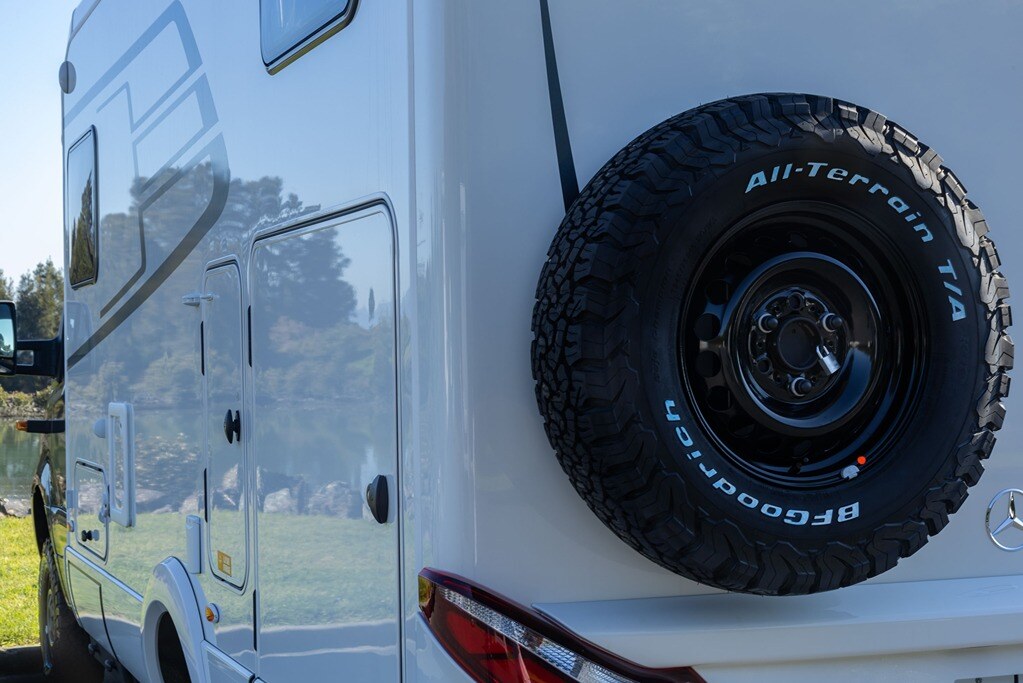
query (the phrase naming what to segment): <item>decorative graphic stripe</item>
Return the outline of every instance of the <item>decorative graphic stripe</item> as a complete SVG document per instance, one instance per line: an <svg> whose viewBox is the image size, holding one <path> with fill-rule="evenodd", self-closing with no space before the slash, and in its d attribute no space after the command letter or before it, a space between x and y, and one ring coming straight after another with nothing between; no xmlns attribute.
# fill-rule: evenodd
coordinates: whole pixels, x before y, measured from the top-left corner
<svg viewBox="0 0 1023 683"><path fill-rule="evenodd" d="M204 212L182 240L146 281L141 285L109 319L68 358L67 366L69 370L79 362L95 347L125 321L171 276L214 225L222 214L226 204L230 182L228 169L226 148L221 135L199 154L210 157L214 183L211 200Z"/></svg>

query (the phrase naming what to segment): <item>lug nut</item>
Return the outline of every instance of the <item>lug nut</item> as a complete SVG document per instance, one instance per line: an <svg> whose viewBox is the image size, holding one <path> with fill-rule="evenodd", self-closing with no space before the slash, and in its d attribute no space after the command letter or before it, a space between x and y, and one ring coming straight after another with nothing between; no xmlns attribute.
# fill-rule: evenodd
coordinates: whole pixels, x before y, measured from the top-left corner
<svg viewBox="0 0 1023 683"><path fill-rule="evenodd" d="M831 313L827 313L821 317L820 321L822 326L826 331L834 333L844 325L844 319L839 315Z"/></svg>
<svg viewBox="0 0 1023 683"><path fill-rule="evenodd" d="M797 397L803 397L811 390L813 386L811 382L804 377L800 376L793 379L789 387L791 393Z"/></svg>
<svg viewBox="0 0 1023 683"><path fill-rule="evenodd" d="M778 328L780 324L778 318L770 314L764 314L757 320L757 326L761 332L766 333L772 332Z"/></svg>

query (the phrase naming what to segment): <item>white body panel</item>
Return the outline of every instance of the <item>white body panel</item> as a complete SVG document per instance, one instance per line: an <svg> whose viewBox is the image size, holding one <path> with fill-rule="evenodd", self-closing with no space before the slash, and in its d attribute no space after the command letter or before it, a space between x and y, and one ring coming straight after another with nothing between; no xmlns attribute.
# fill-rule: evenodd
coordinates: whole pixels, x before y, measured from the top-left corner
<svg viewBox="0 0 1023 683"><path fill-rule="evenodd" d="M73 557L101 587L106 633L74 571L71 590L82 622L139 678L152 669L140 597L165 559L188 557L185 517L204 514L200 573L184 573L199 615L207 602L220 608L218 624L201 622L194 657L210 680L244 680L245 670L269 683L351 667L359 680L454 681L463 676L429 634L418 613L417 573L424 567L453 572L548 614L584 637L643 666L694 666L709 680L821 680L822 673L865 679L884 671L912 680L947 680L1022 673L1023 556L995 549L984 530L984 508L996 491L1023 483L1014 401L986 475L945 531L909 560L868 584L817 597L774 599L727 595L681 578L639 556L600 523L570 486L544 435L530 374L530 323L536 280L564 208L539 2L360 2L352 23L271 76L260 58L259 13L252 2L102 0L79 8L68 53L78 84L64 99L65 150L94 126L97 139L100 273L95 283L66 291L69 305L88 312L87 333L68 338L66 385L68 470L109 468L110 446L92 428L114 402L130 408L135 439L132 523L102 529L105 557L74 537ZM984 209L1011 283L1023 241L1014 231L1016 159L1023 157L1023 142L1008 123L1023 103L1015 38L1023 7L1007 4L880 5L869 7L804 2L697 4L659 0L635 4L558 0L551 5L551 26L577 182L581 187L623 144L663 119L708 101L757 91L807 91L841 97L884 112L940 151ZM377 525L362 500L366 485L378 474L392 482L391 522ZM349 262L315 247L280 255L295 240L328 233ZM322 257L337 276L280 289L280 278L310 272ZM222 426L226 410L238 410L242 441L227 443ZM334 576L304 565L320 549ZM341 309L333 332L313 329ZM217 307L228 299L231 311L222 330Z"/></svg>

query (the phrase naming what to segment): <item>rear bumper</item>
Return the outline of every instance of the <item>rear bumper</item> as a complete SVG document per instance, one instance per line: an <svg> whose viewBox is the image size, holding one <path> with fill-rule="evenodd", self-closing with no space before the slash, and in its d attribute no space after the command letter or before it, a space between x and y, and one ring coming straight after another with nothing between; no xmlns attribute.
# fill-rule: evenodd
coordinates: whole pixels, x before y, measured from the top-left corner
<svg viewBox="0 0 1023 683"><path fill-rule="evenodd" d="M816 595L780 598L727 594L535 605L537 609L574 633L626 659L648 667L695 666L710 682L715 680L706 668L774 665L803 661L907 656L940 652L945 659L973 648L1011 648L1023 644L1023 576L865 584ZM1023 672L1023 659L1017 659L1016 671L1000 671L998 676ZM981 674L970 671L963 675L974 677Z"/></svg>

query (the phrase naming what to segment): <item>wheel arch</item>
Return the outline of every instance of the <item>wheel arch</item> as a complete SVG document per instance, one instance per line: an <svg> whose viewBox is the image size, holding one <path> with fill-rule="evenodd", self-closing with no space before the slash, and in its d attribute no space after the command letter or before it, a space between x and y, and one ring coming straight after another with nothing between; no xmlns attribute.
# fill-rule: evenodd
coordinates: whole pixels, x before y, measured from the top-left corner
<svg viewBox="0 0 1023 683"><path fill-rule="evenodd" d="M33 487L32 504L31 506L37 551L41 554L46 540L51 539L49 513L47 502L47 498L39 485Z"/></svg>
<svg viewBox="0 0 1023 683"><path fill-rule="evenodd" d="M161 621L165 614L170 618L179 640L190 678L195 683L206 681L202 647L204 632L199 603L191 579L179 559L171 557L166 559L154 568L143 597L141 634L146 678L155 681L162 680L159 645Z"/></svg>

